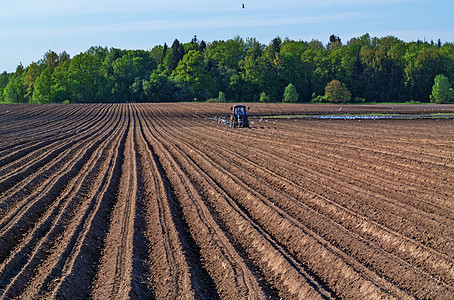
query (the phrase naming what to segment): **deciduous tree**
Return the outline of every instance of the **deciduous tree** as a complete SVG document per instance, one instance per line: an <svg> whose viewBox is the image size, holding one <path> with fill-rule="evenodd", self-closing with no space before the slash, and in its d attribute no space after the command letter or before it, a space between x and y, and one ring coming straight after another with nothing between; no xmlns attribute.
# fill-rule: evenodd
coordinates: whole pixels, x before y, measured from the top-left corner
<svg viewBox="0 0 454 300"><path fill-rule="evenodd" d="M343 103L347 102L351 100L351 94L344 84L337 80L333 80L327 84L325 88L325 96L327 100L327 101L335 103Z"/></svg>
<svg viewBox="0 0 454 300"><path fill-rule="evenodd" d="M73 102L103 102L103 97L102 93L104 84L103 78L100 73L101 61L98 57L85 53L81 53L71 59L67 72L67 77L71 100Z"/></svg>
<svg viewBox="0 0 454 300"><path fill-rule="evenodd" d="M442 74L438 74L434 79L434 84L432 88L432 93L430 97L430 101L434 103L448 103L454 99L454 94L451 83L450 83L448 78Z"/></svg>
<svg viewBox="0 0 454 300"><path fill-rule="evenodd" d="M299 95L295 87L291 82L285 89L283 97L284 98L284 102L289 103L295 103L298 101Z"/></svg>
<svg viewBox="0 0 454 300"><path fill-rule="evenodd" d="M4 101L3 100L3 92L8 83L10 74L8 74L5 70L4 72L0 74L0 102Z"/></svg>
<svg viewBox="0 0 454 300"><path fill-rule="evenodd" d="M200 52L195 50L190 50L183 58L178 64L176 68L172 73L172 77L181 79L184 82L191 86L197 98L204 98L208 96L209 92L210 84L210 78L205 68L205 64L202 56Z"/></svg>
<svg viewBox="0 0 454 300"><path fill-rule="evenodd" d="M36 79L34 87L34 90L31 103L50 103L52 99L52 95L51 92L53 83L52 76L52 72L50 68L46 67L40 74Z"/></svg>
<svg viewBox="0 0 454 300"><path fill-rule="evenodd" d="M270 99L268 95L264 92L263 91L260 95L260 99L259 101L263 103L270 102Z"/></svg>
<svg viewBox="0 0 454 300"><path fill-rule="evenodd" d="M5 102L10 103L25 103L26 101L25 95L26 91L25 87L23 83L23 80L25 76L24 68L22 64L19 64L16 69L15 73L9 77L9 81L3 91L3 98Z"/></svg>
<svg viewBox="0 0 454 300"><path fill-rule="evenodd" d="M25 98L28 100L26 101L32 103L32 97L33 95L35 82L37 78L40 74L41 72L40 68L37 64L33 62L26 69L26 74L24 77L23 83L25 88L26 93L25 94Z"/></svg>

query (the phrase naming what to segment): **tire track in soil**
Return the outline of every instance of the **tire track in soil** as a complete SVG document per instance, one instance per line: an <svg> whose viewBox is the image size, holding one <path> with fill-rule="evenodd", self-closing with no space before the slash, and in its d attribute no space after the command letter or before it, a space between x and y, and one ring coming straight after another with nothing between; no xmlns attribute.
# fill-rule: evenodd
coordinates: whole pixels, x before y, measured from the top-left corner
<svg viewBox="0 0 454 300"><path fill-rule="evenodd" d="M260 176L263 181L258 181L254 187L257 190L263 190L263 185L269 184L280 191L284 192L291 197L285 205L284 195L273 192L268 197L275 200L273 202L291 212L296 219L303 215L307 215L306 211L315 216L323 212L322 218L327 218L341 225L350 231L354 232L370 243L375 244L383 249L400 257L400 258L412 263L440 279L448 282L452 281L454 277L452 260L444 254L408 238L358 214L345 208L326 198L309 191L306 191L289 180L267 170L252 162L242 163L235 157L238 164L247 169L256 176ZM254 182L254 178L241 176L243 181ZM303 202L296 200L300 198Z"/></svg>
<svg viewBox="0 0 454 300"><path fill-rule="evenodd" d="M53 127L46 126L46 122L39 123L32 127L33 132L15 131L13 142L17 140L18 136L22 136L32 147L24 147L23 143L17 146L9 144L6 152L0 152L1 156L0 165L2 169L8 168L7 162L13 160L15 164L19 164L21 160L25 160L26 154L32 152L37 149L41 149L45 146L60 140L66 139L76 134L88 136L85 132L94 131L101 128L95 124L94 120L106 120L105 115L108 107L98 110L97 114L88 114L80 119L72 121L64 120L54 123ZM12 152L16 147L19 151Z"/></svg>
<svg viewBox="0 0 454 300"><path fill-rule="evenodd" d="M388 264L390 267L394 265L392 273L396 274L400 266L401 273L400 278L411 278L411 282L418 276L420 272L418 269L417 273L406 274L412 267L411 265L404 263L400 260L372 246L372 247L363 239L342 227L317 214L311 214L311 211L300 210L298 214L294 207L290 206L294 212L296 218L302 214L304 217L305 225L310 226L317 231L319 235L336 246L342 253L349 253L350 256L362 264L364 264L369 268L367 259L378 264L378 262ZM262 185L262 194L273 199L280 200L274 205L281 206L290 200L267 191L264 185ZM251 176L239 178L234 175L230 175L231 178L235 178L240 182L247 182L251 186L255 179ZM424 281L435 281L431 286L436 287L440 283L432 278L426 273ZM379 278L369 271L361 273L368 273L373 282L380 282ZM383 283L384 287L388 286L387 289L393 290L397 295L400 293L398 289L392 288L387 283ZM345 256L344 259L354 266L355 262ZM361 270L361 266L356 263L355 269ZM373 268L380 271L381 269L379 265ZM235 170L235 174L241 174L240 170ZM229 174L226 168L222 173ZM411 283L406 285L407 289L411 287ZM381 256L381 258L374 258L374 256ZM390 276L383 276L389 280ZM288 219L291 217L287 216L284 218ZM211 169L209 166L204 169ZM366 260L362 257L367 257Z"/></svg>
<svg viewBox="0 0 454 300"><path fill-rule="evenodd" d="M380 149L366 147L362 144L359 149L350 139L346 138L340 140L335 136L327 136L326 140L316 141L304 139L302 142L307 143L311 153L307 154L304 148L300 148L302 152L286 153L281 152L287 145L294 143L292 140L272 137L266 140L270 143L261 143L262 148L266 147L268 152L275 152L274 148L280 150L277 155L284 155L290 159L298 162L314 162L305 168L319 171L322 165L332 176L335 172L344 171L341 175L343 180L348 182L349 173L344 167L351 168L343 162L349 159L345 154L351 151L367 151L368 155L363 155L364 159L356 160L353 165L354 167L368 161L370 162L363 170L364 173L369 173L371 165L375 165L377 155L386 157L382 162L379 168L383 165L390 165L394 168L398 165L407 170L391 176L389 181L384 185L392 184L398 174L399 176L399 183L404 184L411 185L413 190L419 191L427 189L420 186L415 185L413 172L422 168L416 164L412 164L412 170L408 170L408 156L403 158L401 154L396 155L396 151L392 152L388 149L384 152L377 151ZM410 202L412 201L406 201L400 206L404 207L415 203L420 211L426 206L428 211L433 212L434 204L426 201ZM369 186L373 186L374 182L378 181L377 186L384 186L380 182L381 177L371 176L372 177L369 181ZM409 174L413 177L407 181L402 181L409 175L401 176L405 174ZM356 183L361 178L357 175L356 171L352 171L355 175ZM437 210L437 213L443 214L445 207ZM332 166L324 166L328 161L332 161ZM408 188L402 195L408 196ZM256 140L256 135L251 135L252 140ZM407 200L407 197L401 197L397 199ZM397 164L396 161L405 161L401 164ZM341 155L337 155L340 149ZM302 157L308 158L304 161ZM438 217L436 214L431 215ZM447 164L444 164L445 169Z"/></svg>

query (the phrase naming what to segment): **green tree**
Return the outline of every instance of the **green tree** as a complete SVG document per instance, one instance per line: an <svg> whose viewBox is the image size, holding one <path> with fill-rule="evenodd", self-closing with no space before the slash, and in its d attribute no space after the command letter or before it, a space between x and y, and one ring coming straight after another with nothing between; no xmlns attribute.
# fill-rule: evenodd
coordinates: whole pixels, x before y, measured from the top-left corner
<svg viewBox="0 0 454 300"><path fill-rule="evenodd" d="M264 92L263 91L260 95L260 99L259 101L263 103L270 102L270 99L268 95Z"/></svg>
<svg viewBox="0 0 454 300"><path fill-rule="evenodd" d="M161 64L162 63L164 58L166 55L168 48L166 43L165 42L164 46L160 45L157 45L153 47L150 51L150 54L153 59L159 64Z"/></svg>
<svg viewBox="0 0 454 300"><path fill-rule="evenodd" d="M17 95L16 90L14 86L15 78L16 80L16 76L17 75L13 74L9 77L9 80L5 87L4 87L2 95L2 101L4 101L6 103L17 103Z"/></svg>
<svg viewBox="0 0 454 300"><path fill-rule="evenodd" d="M406 43L392 36L380 38L366 34L348 41L344 46L338 36L331 35L327 46L315 39L309 42L275 38L266 46L253 38L243 39L239 36L226 41L219 40L208 44L194 37L190 42L182 44L176 39L171 47L157 45L151 51L110 49L94 46L72 59L65 51L59 54L49 50L38 63L33 63L25 68L20 65L14 73L9 74L5 72L0 76L0 100L13 103L38 102L60 102L68 99L75 102L173 101L212 98L217 96L219 91L225 92L226 98L235 101L263 101L262 93L271 99L276 100L282 97L282 92L290 81L300 96L298 101L314 98L326 102L326 96L315 97L326 93L325 89L332 79L342 82L354 99L364 98L370 101L405 101L411 99L428 102L433 91L434 77L438 74L444 74L452 83L454 79L454 45L450 43L428 43L420 41ZM33 96L40 75L38 92ZM343 98L332 101L348 101ZM42 74L45 68L50 69Z"/></svg>
<svg viewBox="0 0 454 300"><path fill-rule="evenodd" d="M302 59L303 53L309 49L308 43L303 41L294 41L287 39L280 46L279 66L279 70L281 73L284 81L291 82L295 85L300 92L306 85L306 81L305 74L302 70L304 69L304 65Z"/></svg>
<svg viewBox="0 0 454 300"><path fill-rule="evenodd" d="M43 61L46 66L53 72L53 71L57 66L59 62L59 57L57 53L51 50L49 50L44 54L43 59Z"/></svg>
<svg viewBox="0 0 454 300"><path fill-rule="evenodd" d="M226 97L224 92L220 91L219 90L219 94L218 96L219 102L224 103L222 102L226 102Z"/></svg>
<svg viewBox="0 0 454 300"><path fill-rule="evenodd" d="M174 70L175 70L179 63L183 58L185 54L184 46L177 40L179 39L175 39L169 51L168 50L161 66L160 70L161 74L163 72L165 75L170 76Z"/></svg>
<svg viewBox="0 0 454 300"><path fill-rule="evenodd" d="M329 43L327 44L327 48L330 49L334 49L336 47L342 46L342 43L340 37L333 34L329 37Z"/></svg>
<svg viewBox="0 0 454 300"><path fill-rule="evenodd" d="M237 97L242 100L257 101L261 90L276 90L270 86L277 86L276 83L270 78L278 74L273 74L273 68L267 56L263 57L263 46L254 39L248 39L246 43L247 50L245 58L239 62L239 78L235 76L231 76L230 88L233 82L242 86L239 87L235 87L238 93ZM265 86L267 82L269 86Z"/></svg>
<svg viewBox="0 0 454 300"><path fill-rule="evenodd" d="M442 45L441 52L442 54L445 59L446 63L446 71L443 73L452 81L454 81L454 44L452 43L445 43Z"/></svg>
<svg viewBox="0 0 454 300"><path fill-rule="evenodd" d="M70 55L65 51L61 52L59 55L59 59L58 57L59 64L66 61L70 60Z"/></svg>
<svg viewBox="0 0 454 300"><path fill-rule="evenodd" d="M34 89L31 103L48 103L52 102L52 100L51 89L53 84L52 77L51 69L47 66L40 74L36 79L34 86Z"/></svg>
<svg viewBox="0 0 454 300"><path fill-rule="evenodd" d="M84 53L80 53L71 59L67 72L68 90L69 88L71 102L76 102L80 103L87 102L103 102L104 98L102 94L103 88L105 83L100 73L101 61L99 57Z"/></svg>
<svg viewBox="0 0 454 300"><path fill-rule="evenodd" d="M235 102L242 101L247 98L250 94L250 83L245 81L241 75L242 74L235 73L230 76L228 86L228 91L232 98Z"/></svg>
<svg viewBox="0 0 454 300"><path fill-rule="evenodd" d="M1 74L0 75L0 102L4 101L3 100L3 92L9 81L10 74L9 74L5 71Z"/></svg>
<svg viewBox="0 0 454 300"><path fill-rule="evenodd" d="M317 94L321 94L323 90L318 87L318 83L315 76L316 62L315 64L314 58L317 54L316 50L310 49L306 49L301 55L301 62L302 66L299 71L307 88L306 94L303 94L303 98L305 95L306 97L310 94L316 93Z"/></svg>
<svg viewBox="0 0 454 300"><path fill-rule="evenodd" d="M360 97L379 102L384 101L388 102L397 100L404 92L403 88L404 84L404 74L403 67L398 58L393 57L386 50L389 46L371 48L370 46L362 46L357 59L354 62L352 69L352 91L355 97Z"/></svg>
<svg viewBox="0 0 454 300"><path fill-rule="evenodd" d="M315 92L317 94L322 94L325 86L329 82L330 78L337 78L337 73L333 68L340 66L333 62L332 55L330 51L325 49L321 49L317 51L310 50L306 51L303 55L303 61L305 64L306 73L309 78L310 82L311 92Z"/></svg>
<svg viewBox="0 0 454 300"><path fill-rule="evenodd" d="M86 52L87 54L98 57L100 60L104 60L107 56L109 52L110 51L106 48L108 47L95 46L91 46ZM59 57L62 57L65 52L62 52ZM61 62L62 60L63 59L58 60Z"/></svg>
<svg viewBox="0 0 454 300"><path fill-rule="evenodd" d="M52 74L52 84L51 88L52 102L63 102L71 99L69 88L69 81L68 77L69 73L68 70L71 62L70 60L61 61Z"/></svg>
<svg viewBox="0 0 454 300"><path fill-rule="evenodd" d="M232 76L238 76L240 68L239 64L246 54L246 45L243 39L239 37L235 37L234 39L230 39L226 41L214 41L206 47L205 54L206 68L215 84L219 86L219 89L226 92L226 97L230 99L234 99L238 100L240 89L234 88L231 84L232 80ZM233 82L237 82L234 79Z"/></svg>
<svg viewBox="0 0 454 300"><path fill-rule="evenodd" d="M158 74L157 72L153 72L150 76L149 80L143 80L142 84L143 88L147 101L155 102L168 101L175 101L174 94L175 88L172 81L168 77L163 74Z"/></svg>
<svg viewBox="0 0 454 300"><path fill-rule="evenodd" d="M295 87L291 82L285 89L283 97L284 97L284 102L289 103L295 103L298 101L299 95Z"/></svg>
<svg viewBox="0 0 454 300"><path fill-rule="evenodd" d="M278 65L277 67L279 71L279 76L281 80L281 84L279 89L282 90L283 86L288 82L292 82L300 93L303 100L311 99L310 98L311 93L307 78L305 78L305 72L303 71L305 67L301 59L301 55L298 55L298 53L290 52L282 52L279 56L277 61Z"/></svg>
<svg viewBox="0 0 454 300"><path fill-rule="evenodd" d="M447 70L447 65L445 58L441 53L439 49L431 48L427 48L418 52L415 59L410 61L409 62L405 69L405 83L409 94L412 99L420 101L428 101L430 98L431 90L434 78L437 74L442 74ZM424 47L428 47L426 44Z"/></svg>
<svg viewBox="0 0 454 300"><path fill-rule="evenodd" d="M26 74L24 71L24 67L20 64L16 67L16 71L11 77L10 75L8 83L3 91L3 100L8 103L25 103L26 101L25 95L26 91L23 81Z"/></svg>
<svg viewBox="0 0 454 300"><path fill-rule="evenodd" d="M118 101L135 101L141 98L142 87L141 84L142 80L148 78L156 67L156 63L149 52L142 50L133 50L128 52L121 57L117 58L112 64L113 72L112 78L114 82L114 90Z"/></svg>
<svg viewBox="0 0 454 300"><path fill-rule="evenodd" d="M134 81L130 87L131 92L132 96L133 96L132 101L138 102L142 102L144 101L146 96L145 95L143 88L143 80L138 77L136 77Z"/></svg>
<svg viewBox="0 0 454 300"><path fill-rule="evenodd" d="M27 100L27 102L31 103L34 90L35 81L40 74L41 72L40 68L37 64L33 62L26 69L26 76L25 74L23 83L26 91L25 97Z"/></svg>
<svg viewBox="0 0 454 300"><path fill-rule="evenodd" d="M448 103L454 99L454 93L450 82L448 78L442 74L438 74L434 79L434 84L432 88L432 93L430 96L430 101L434 103Z"/></svg>
<svg viewBox="0 0 454 300"><path fill-rule="evenodd" d="M215 41L207 47L207 54L209 59L213 60L216 65L218 65L225 73L229 70L238 70L240 60L244 59L246 52L246 46L244 41L241 37L237 37L226 41Z"/></svg>
<svg viewBox="0 0 454 300"><path fill-rule="evenodd" d="M100 72L104 77L108 78L114 75L113 65L116 60L120 58L127 53L126 52L126 51L115 48L111 48L108 52L105 57L102 61L102 64Z"/></svg>
<svg viewBox="0 0 454 300"><path fill-rule="evenodd" d="M325 96L327 100L327 101L335 103L345 103L350 101L351 99L351 94L344 84L337 80L333 80L327 84L325 88Z"/></svg>
<svg viewBox="0 0 454 300"><path fill-rule="evenodd" d="M183 58L178 64L176 68L172 73L172 78L177 78L186 83L191 87L196 97L201 99L205 98L209 98L210 78L205 66L204 60L202 56L199 51L194 50L190 50Z"/></svg>

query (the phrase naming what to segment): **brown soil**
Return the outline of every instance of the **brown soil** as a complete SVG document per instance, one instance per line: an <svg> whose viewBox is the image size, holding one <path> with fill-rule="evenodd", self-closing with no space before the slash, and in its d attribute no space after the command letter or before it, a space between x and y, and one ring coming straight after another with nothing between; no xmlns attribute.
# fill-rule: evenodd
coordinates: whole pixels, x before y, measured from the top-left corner
<svg viewBox="0 0 454 300"><path fill-rule="evenodd" d="M350 298L357 299L406 298L454 299L454 120L358 120L254 119L249 130L228 128L220 119L228 119L230 104L178 104L0 105L0 299L21 298L171 299L180 298L215 299L313 299ZM412 105L398 106L249 104L251 115L357 113L396 113L403 114L454 113L454 105Z"/></svg>

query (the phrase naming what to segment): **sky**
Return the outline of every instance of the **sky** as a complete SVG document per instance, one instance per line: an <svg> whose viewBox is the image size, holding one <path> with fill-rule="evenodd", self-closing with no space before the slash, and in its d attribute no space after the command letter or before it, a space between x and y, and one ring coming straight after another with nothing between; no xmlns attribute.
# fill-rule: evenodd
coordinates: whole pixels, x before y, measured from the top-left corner
<svg viewBox="0 0 454 300"><path fill-rule="evenodd" d="M335 34L345 43L352 38L369 33L371 37L382 37L391 35L407 42L417 40L454 42L454 0L251 0L76 0L18 0L12 1L0 0L0 71L14 72L19 63L26 66L33 62L38 62L49 49L58 53L65 51L72 57L94 46L111 47L123 49L141 49L148 50L157 45L171 45L176 38L182 43L189 42L196 35L198 39L209 43L216 40L226 40L239 36L245 39L251 37L267 45L275 38L310 41L315 39L327 44L330 35Z"/></svg>

